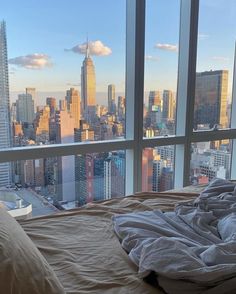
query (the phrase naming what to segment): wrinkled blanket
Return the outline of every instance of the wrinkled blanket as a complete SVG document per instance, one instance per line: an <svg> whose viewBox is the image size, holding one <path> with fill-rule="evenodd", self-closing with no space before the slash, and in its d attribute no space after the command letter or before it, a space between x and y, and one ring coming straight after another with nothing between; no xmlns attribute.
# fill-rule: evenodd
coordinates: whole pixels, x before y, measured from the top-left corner
<svg viewBox="0 0 236 294"><path fill-rule="evenodd" d="M128 252L131 259L139 268L139 273L141 277L147 277L152 271L156 272L159 285L168 293L174 294L195 293L210 293L214 294L221 293L236 293L236 188L234 183L220 179L214 179L203 191L196 200L178 204L173 212L162 212L161 210L147 211L113 216L113 221L114 229L120 240L124 249Z"/></svg>

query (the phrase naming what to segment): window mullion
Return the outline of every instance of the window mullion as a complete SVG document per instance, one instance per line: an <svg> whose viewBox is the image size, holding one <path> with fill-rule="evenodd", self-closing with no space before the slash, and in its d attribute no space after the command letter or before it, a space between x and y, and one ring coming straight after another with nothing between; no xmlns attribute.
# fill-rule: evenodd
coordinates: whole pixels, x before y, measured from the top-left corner
<svg viewBox="0 0 236 294"><path fill-rule="evenodd" d="M133 192L141 191L142 175L142 151L143 129L143 107L144 61L145 33L145 0L127 0L127 17L126 22L127 26L126 31L126 138L129 139L134 140L134 149L126 152L126 194L135 193Z"/></svg>
<svg viewBox="0 0 236 294"><path fill-rule="evenodd" d="M185 186L189 184L189 183L191 152L191 140L193 129L194 106L195 84L196 67L197 45L198 23L199 0L190 1L192 0L181 0L180 23L179 55L178 79L177 92L176 130L176 135L179 136L183 135L186 137L185 144L176 146L175 167L175 188L184 185Z"/></svg>
<svg viewBox="0 0 236 294"><path fill-rule="evenodd" d="M232 114L234 109L235 111L236 107L236 44L235 42L235 46L234 63L233 82L232 96L231 113L231 122L230 124L231 128L236 129L236 116ZM236 179L236 139L232 140L233 143L232 147L231 166L231 179Z"/></svg>

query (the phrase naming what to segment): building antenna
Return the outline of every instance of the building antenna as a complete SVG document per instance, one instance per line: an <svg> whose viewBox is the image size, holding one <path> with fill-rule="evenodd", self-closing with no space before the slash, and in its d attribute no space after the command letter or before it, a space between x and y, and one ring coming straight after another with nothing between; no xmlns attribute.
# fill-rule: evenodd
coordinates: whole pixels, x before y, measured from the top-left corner
<svg viewBox="0 0 236 294"><path fill-rule="evenodd" d="M90 57L89 56L89 45L88 38L88 34L87 32L87 36L86 47L86 58Z"/></svg>

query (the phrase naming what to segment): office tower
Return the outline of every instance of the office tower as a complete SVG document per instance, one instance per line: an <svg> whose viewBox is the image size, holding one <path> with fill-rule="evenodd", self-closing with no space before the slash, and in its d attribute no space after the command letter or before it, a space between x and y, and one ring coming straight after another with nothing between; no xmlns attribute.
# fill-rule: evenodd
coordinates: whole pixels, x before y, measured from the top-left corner
<svg viewBox="0 0 236 294"><path fill-rule="evenodd" d="M33 186L34 188L35 184L35 171L34 160L24 160L19 162L20 166L20 170L19 175L20 179L19 179L21 184L24 185Z"/></svg>
<svg viewBox="0 0 236 294"><path fill-rule="evenodd" d="M170 167L163 167L162 170L160 184L160 188L159 190L160 192L165 191L172 189L173 189L174 185L174 173L172 168Z"/></svg>
<svg viewBox="0 0 236 294"><path fill-rule="evenodd" d="M50 110L49 106L45 106L44 109L37 113L36 118L34 124L35 125L36 141L38 143L43 142L41 143L45 143L49 141L49 135L50 117Z"/></svg>
<svg viewBox="0 0 236 294"><path fill-rule="evenodd" d="M75 185L76 197L77 205L80 206L92 201L93 199L93 186L94 174L93 165L94 155L87 154L85 155L75 155ZM94 141L94 131L90 129L90 126L84 121L80 121L80 128L74 129L74 141L77 142Z"/></svg>
<svg viewBox="0 0 236 294"><path fill-rule="evenodd" d="M115 85L111 84L109 85L108 86L108 112L112 114L115 114L116 110L115 99Z"/></svg>
<svg viewBox="0 0 236 294"><path fill-rule="evenodd" d="M16 102L14 103L12 103L10 113L11 111L11 122L16 122L17 120L17 111Z"/></svg>
<svg viewBox="0 0 236 294"><path fill-rule="evenodd" d="M150 91L149 94L149 98L148 111L150 112L158 110L156 109L159 108L160 108L161 111L161 99L160 92L158 91Z"/></svg>
<svg viewBox="0 0 236 294"><path fill-rule="evenodd" d="M93 186L94 174L94 155L92 154L88 154L84 155L78 155L76 156L75 165L75 175L76 201L78 206L81 206L94 200L94 190Z"/></svg>
<svg viewBox="0 0 236 294"><path fill-rule="evenodd" d="M9 87L8 76L8 63L7 50L6 29L6 25L3 20L0 24L0 149L7 148L11 147L12 145L11 131L10 114ZM9 185L11 181L11 163L0 163L0 187L3 186Z"/></svg>
<svg viewBox="0 0 236 294"><path fill-rule="evenodd" d="M168 90L164 90L163 93L163 104L162 117L163 121L167 121L175 119L174 118L174 96L172 91Z"/></svg>
<svg viewBox="0 0 236 294"><path fill-rule="evenodd" d="M84 117L86 120L92 117L89 116L93 115L93 110L96 111L95 109L96 105L96 89L95 70L94 65L89 53L88 43L87 42L86 55L84 59L83 64L81 68L81 93L83 109L83 113Z"/></svg>
<svg viewBox="0 0 236 294"><path fill-rule="evenodd" d="M34 102L32 98L31 94L19 94L16 103L17 121L20 122L25 123L25 122L29 123L33 123L34 117Z"/></svg>
<svg viewBox="0 0 236 294"><path fill-rule="evenodd" d="M67 101L65 100L59 100L59 109L60 111L64 111L67 110Z"/></svg>
<svg viewBox="0 0 236 294"><path fill-rule="evenodd" d="M57 189L58 187L57 195L59 200L74 201L75 199L75 160L73 155L67 156L58 157L58 170ZM74 120L67 111L56 111L56 143L74 143L74 126L75 122Z"/></svg>
<svg viewBox="0 0 236 294"><path fill-rule="evenodd" d="M118 116L119 120L124 120L125 118L125 97L123 96L118 96Z"/></svg>
<svg viewBox="0 0 236 294"><path fill-rule="evenodd" d="M218 70L216 71L211 71L201 72L196 74L196 84L195 97L194 120L194 128L197 129L199 124L207 124L211 128L216 124L220 124L223 128L227 127L228 123L227 116L227 103L228 81L228 70Z"/></svg>
<svg viewBox="0 0 236 294"><path fill-rule="evenodd" d="M56 107L56 98L52 97L47 97L46 100L46 105L48 105L50 109L50 116L51 116L55 115Z"/></svg>
<svg viewBox="0 0 236 294"><path fill-rule="evenodd" d="M153 148L146 148L143 150L142 165L142 191L152 191L152 184L153 166L153 157L154 159L153 152Z"/></svg>
<svg viewBox="0 0 236 294"><path fill-rule="evenodd" d="M67 102L67 109L70 113L73 118L74 118L75 122L75 128L79 128L80 126L81 113L80 104L81 104L79 92L73 88L70 88L70 89L66 91L66 95L65 99Z"/></svg>
<svg viewBox="0 0 236 294"><path fill-rule="evenodd" d="M90 125L85 122L81 120L80 123L80 128L75 128L74 130L75 142L81 142L90 141L94 141L94 130L90 129Z"/></svg>
<svg viewBox="0 0 236 294"><path fill-rule="evenodd" d="M159 190L160 192L161 180L162 170L165 164L165 161L160 158L160 155L155 155L153 162L153 166L152 183L152 191L158 192Z"/></svg>
<svg viewBox="0 0 236 294"><path fill-rule="evenodd" d="M36 89L34 88L28 87L24 90L27 92L25 93L31 95L34 103L34 112L36 112L37 101L36 100Z"/></svg>
<svg viewBox="0 0 236 294"><path fill-rule="evenodd" d="M160 125L162 121L162 101L160 97L160 92L158 91L151 91L150 90L149 97L148 116L152 125L156 127L159 123Z"/></svg>

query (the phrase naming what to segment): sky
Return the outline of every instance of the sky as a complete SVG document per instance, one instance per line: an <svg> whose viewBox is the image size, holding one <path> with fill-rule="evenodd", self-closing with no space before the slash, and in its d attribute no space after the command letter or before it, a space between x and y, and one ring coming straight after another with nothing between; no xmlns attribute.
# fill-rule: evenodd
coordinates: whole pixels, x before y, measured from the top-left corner
<svg viewBox="0 0 236 294"><path fill-rule="evenodd" d="M125 33L126 9L125 0L14 0L1 2L0 20L5 20L7 27L8 56L9 60L9 79L11 96L19 92L24 92L25 87L35 87L39 92L50 93L59 93L63 96L67 88L74 87L80 90L80 79L81 67L84 56L85 44L88 37L91 56L95 65L96 77L96 89L100 100L105 99L108 84L115 84L117 92L121 93L125 92ZM176 92L177 82L180 0L146 0L147 5L146 10L145 76L144 91L169 89ZM200 0L200 14L199 21L197 71L220 69L228 69L230 73L229 88L233 82L231 82L236 34L236 0Z"/></svg>

